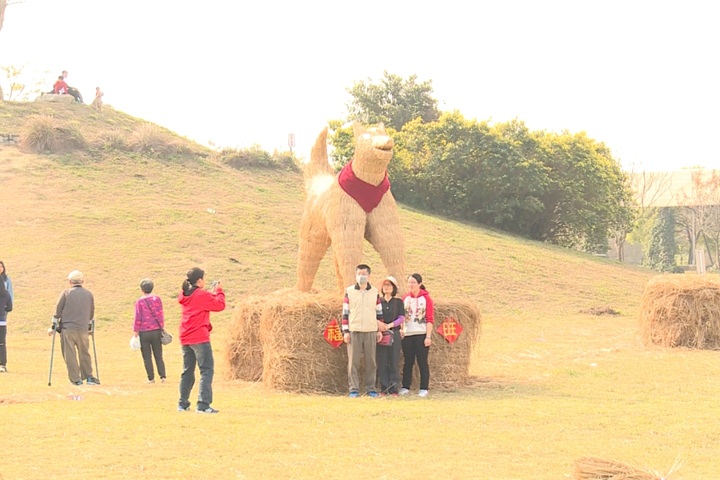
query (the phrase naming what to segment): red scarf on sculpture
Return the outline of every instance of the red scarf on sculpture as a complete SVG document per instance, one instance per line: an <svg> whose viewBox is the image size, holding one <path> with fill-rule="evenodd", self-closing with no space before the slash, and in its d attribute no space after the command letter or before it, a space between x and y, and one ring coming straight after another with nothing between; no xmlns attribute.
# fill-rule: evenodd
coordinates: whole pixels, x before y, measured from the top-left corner
<svg viewBox="0 0 720 480"><path fill-rule="evenodd" d="M360 205L366 213L370 213L380 202L383 196L390 188L390 183L386 172L384 178L380 184L376 186L368 183L356 177L352 169L352 159L341 171L338 176L338 180L340 187Z"/></svg>

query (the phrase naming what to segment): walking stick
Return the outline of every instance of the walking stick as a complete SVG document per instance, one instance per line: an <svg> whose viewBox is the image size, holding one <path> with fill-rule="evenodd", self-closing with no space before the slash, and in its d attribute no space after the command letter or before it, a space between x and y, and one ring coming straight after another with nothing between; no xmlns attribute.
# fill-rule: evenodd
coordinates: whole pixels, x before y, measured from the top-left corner
<svg viewBox="0 0 720 480"><path fill-rule="evenodd" d="M57 331L58 322L53 318L52 333L52 341L51 352L49 372L48 382L48 386L51 386L52 366L53 368L54 350L55 338Z"/></svg>
<svg viewBox="0 0 720 480"><path fill-rule="evenodd" d="M91 321L91 332L93 349L95 364L95 375L98 380L100 380L98 365L96 347L94 334L95 332L95 321L93 318Z"/></svg>

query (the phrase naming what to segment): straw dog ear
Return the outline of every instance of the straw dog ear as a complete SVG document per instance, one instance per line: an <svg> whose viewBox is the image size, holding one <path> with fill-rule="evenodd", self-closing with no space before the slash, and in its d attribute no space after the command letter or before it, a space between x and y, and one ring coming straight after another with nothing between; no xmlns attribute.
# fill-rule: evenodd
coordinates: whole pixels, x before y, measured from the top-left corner
<svg viewBox="0 0 720 480"><path fill-rule="evenodd" d="M363 125L358 122L353 122L353 133L355 138L357 138L366 133L367 133L367 131Z"/></svg>

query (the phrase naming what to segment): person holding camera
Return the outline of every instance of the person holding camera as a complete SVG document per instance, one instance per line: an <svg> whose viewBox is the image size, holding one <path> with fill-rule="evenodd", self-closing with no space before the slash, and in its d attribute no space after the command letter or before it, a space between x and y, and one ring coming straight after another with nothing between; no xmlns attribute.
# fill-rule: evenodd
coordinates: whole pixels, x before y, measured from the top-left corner
<svg viewBox="0 0 720 480"><path fill-rule="evenodd" d="M60 334L62 354L66 364L70 382L75 385L82 385L84 378L87 385L100 385L99 380L93 376L92 363L89 346L89 336L92 332L94 315L94 298L92 293L83 287L84 275L79 270L73 270L68 276L70 287L62 292L57 303L56 310L53 320L53 329Z"/></svg>
<svg viewBox="0 0 720 480"><path fill-rule="evenodd" d="M190 411L189 397L195 382L195 366L199 367L200 377L198 399L195 412L212 414L219 412L211 406L213 398L212 383L214 372L214 360L210 338L212 327L210 320L210 312L219 312L225 309L225 295L219 282L213 283L210 291L204 290L205 284L204 276L205 272L200 268L196 267L188 271L186 280L182 283L182 290L178 298L182 311L182 318L179 335L183 356L183 368L180 385L180 396L178 404L178 411Z"/></svg>
<svg viewBox="0 0 720 480"><path fill-rule="evenodd" d="M154 356L160 381L164 384L166 377L165 364L163 358L163 346L160 338L164 328L164 314L162 301L160 297L152 294L154 287L153 281L149 279L143 279L140 283L140 287L143 294L137 301L135 306L134 335L139 338L141 352L149 383L155 383L155 373L152 360Z"/></svg>

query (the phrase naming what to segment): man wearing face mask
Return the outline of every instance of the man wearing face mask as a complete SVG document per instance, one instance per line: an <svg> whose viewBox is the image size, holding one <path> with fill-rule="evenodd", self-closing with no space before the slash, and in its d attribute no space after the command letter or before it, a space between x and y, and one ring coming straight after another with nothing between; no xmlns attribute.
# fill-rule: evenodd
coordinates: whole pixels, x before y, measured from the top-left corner
<svg viewBox="0 0 720 480"><path fill-rule="evenodd" d="M349 397L354 398L359 397L360 382L358 372L362 355L365 361L364 378L367 395L376 398L378 394L375 389L376 379L376 343L382 335L379 331L378 323L383 322L382 301L378 290L370 285L369 280L371 270L368 265L361 264L356 267L356 284L347 288L344 295L342 325L343 337L348 349L348 367Z"/></svg>

